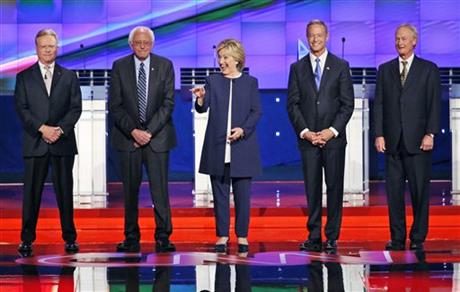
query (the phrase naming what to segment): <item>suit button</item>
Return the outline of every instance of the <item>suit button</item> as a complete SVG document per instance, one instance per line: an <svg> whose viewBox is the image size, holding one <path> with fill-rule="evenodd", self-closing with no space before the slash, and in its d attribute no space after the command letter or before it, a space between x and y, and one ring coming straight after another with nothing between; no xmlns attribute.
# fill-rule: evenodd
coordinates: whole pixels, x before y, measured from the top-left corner
<svg viewBox="0 0 460 292"><path fill-rule="evenodd" d="M320 104L320 101L317 101L316 104Z"/></svg>

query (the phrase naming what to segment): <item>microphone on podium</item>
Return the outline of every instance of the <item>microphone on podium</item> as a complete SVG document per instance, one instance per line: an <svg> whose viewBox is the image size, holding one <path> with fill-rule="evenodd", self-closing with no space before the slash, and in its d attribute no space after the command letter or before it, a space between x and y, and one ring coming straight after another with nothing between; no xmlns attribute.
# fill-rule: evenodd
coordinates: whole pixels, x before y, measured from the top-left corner
<svg viewBox="0 0 460 292"><path fill-rule="evenodd" d="M345 42L346 41L345 37L342 37L341 42L342 40L342 57L341 55L342 59L344 58L344 54Z"/></svg>

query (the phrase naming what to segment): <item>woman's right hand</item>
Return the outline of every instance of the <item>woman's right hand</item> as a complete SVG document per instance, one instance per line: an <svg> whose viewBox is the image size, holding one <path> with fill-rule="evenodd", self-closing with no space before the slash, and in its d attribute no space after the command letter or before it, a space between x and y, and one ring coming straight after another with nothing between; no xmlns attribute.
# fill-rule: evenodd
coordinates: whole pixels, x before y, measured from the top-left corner
<svg viewBox="0 0 460 292"><path fill-rule="evenodd" d="M204 98L205 94L205 88L202 86L197 86L189 90L198 98L196 99L200 99Z"/></svg>

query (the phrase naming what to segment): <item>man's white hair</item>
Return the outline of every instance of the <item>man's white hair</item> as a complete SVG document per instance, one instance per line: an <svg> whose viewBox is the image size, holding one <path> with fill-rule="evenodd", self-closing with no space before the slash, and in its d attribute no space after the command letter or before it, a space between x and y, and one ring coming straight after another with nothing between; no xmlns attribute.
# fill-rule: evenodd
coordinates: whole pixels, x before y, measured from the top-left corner
<svg viewBox="0 0 460 292"><path fill-rule="evenodd" d="M153 30L148 27L144 26L137 26L130 31L128 39L129 44L131 45L133 41L134 34L138 31L146 31L150 34L152 41L153 44L155 40L155 38Z"/></svg>

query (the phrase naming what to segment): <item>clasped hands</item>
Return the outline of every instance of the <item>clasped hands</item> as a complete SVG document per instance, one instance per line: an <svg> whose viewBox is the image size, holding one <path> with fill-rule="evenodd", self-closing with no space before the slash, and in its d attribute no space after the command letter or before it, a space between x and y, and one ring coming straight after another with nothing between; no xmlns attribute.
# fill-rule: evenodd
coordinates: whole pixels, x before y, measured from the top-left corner
<svg viewBox="0 0 460 292"><path fill-rule="evenodd" d="M152 138L152 134L147 130L134 129L133 131L132 129L131 135L134 139L135 140L134 145L135 148L139 148L149 143Z"/></svg>
<svg viewBox="0 0 460 292"><path fill-rule="evenodd" d="M39 129L38 131L42 134L42 139L48 144L52 144L56 142L61 136L63 133L62 129L59 127L50 126L46 125L43 124Z"/></svg>
<svg viewBox="0 0 460 292"><path fill-rule="evenodd" d="M308 131L303 134L302 138L309 141L312 144L321 148L325 146L327 142L335 136L331 129L324 129L323 130L318 132Z"/></svg>

